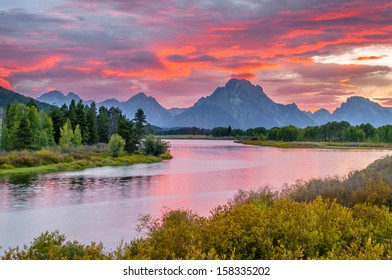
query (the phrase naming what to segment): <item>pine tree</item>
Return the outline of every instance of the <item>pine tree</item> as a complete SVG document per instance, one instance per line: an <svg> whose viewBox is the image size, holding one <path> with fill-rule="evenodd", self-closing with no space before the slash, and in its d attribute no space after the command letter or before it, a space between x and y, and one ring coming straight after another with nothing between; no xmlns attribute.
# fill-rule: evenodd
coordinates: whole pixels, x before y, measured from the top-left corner
<svg viewBox="0 0 392 280"><path fill-rule="evenodd" d="M71 123L73 129L78 123L78 118L77 114L76 103L74 99L73 99L69 105L68 114L64 116L69 119Z"/></svg>
<svg viewBox="0 0 392 280"><path fill-rule="evenodd" d="M31 126L30 120L28 119L27 114L23 115L16 129L15 136L15 148L20 150L23 149L31 148L33 143L33 132Z"/></svg>
<svg viewBox="0 0 392 280"><path fill-rule="evenodd" d="M93 102L88 110L87 119L88 128L89 134L88 144L94 144L98 143L99 138L98 135L97 114L97 111L95 103Z"/></svg>
<svg viewBox="0 0 392 280"><path fill-rule="evenodd" d="M133 122L129 120L128 121L124 115L120 115L118 122L118 133L125 141L125 148L124 146L125 151L129 152L131 153L136 151L138 147L139 141L139 136Z"/></svg>
<svg viewBox="0 0 392 280"><path fill-rule="evenodd" d="M147 122L146 119L146 117L143 110L140 107L135 114L135 118L134 119L136 131L139 140L141 140L144 136L145 134L144 127Z"/></svg>
<svg viewBox="0 0 392 280"><path fill-rule="evenodd" d="M87 105L85 109L85 107L80 99L76 107L76 122L74 128L78 124L80 125L80 129L82 134L82 142L83 144L87 144L89 141L89 132L87 120L87 116L86 112L88 107Z"/></svg>
<svg viewBox="0 0 392 280"><path fill-rule="evenodd" d="M117 133L118 129L118 125L119 119L121 115L121 110L118 108L111 107L109 110L108 115L108 126L107 136L109 140L113 134Z"/></svg>
<svg viewBox="0 0 392 280"><path fill-rule="evenodd" d="M64 124L66 120L66 112L69 110L65 111L64 110L63 106L61 109L57 108L55 108L51 111L49 115L52 121L54 137L54 141L57 143L59 143L60 136L60 130L61 128Z"/></svg>
<svg viewBox="0 0 392 280"><path fill-rule="evenodd" d="M39 145L40 140L40 136L41 132L40 128L39 117L37 108L34 106L30 106L32 107L28 107L28 117L31 125L31 129L33 134L33 140L32 147L36 148L36 149L40 147L40 143Z"/></svg>
<svg viewBox="0 0 392 280"><path fill-rule="evenodd" d="M97 119L99 142L102 143L108 143L109 138L108 135L108 109L102 106L99 109L99 113Z"/></svg>

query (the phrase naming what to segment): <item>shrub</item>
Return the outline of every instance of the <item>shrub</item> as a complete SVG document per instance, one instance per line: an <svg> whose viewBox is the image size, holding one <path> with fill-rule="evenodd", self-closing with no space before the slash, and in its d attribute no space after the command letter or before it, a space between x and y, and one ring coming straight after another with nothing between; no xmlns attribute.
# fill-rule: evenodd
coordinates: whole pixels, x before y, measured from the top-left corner
<svg viewBox="0 0 392 280"><path fill-rule="evenodd" d="M58 156L51 151L47 150L41 150L36 152L36 156L39 158L43 165L44 164L48 164L59 163L61 160Z"/></svg>
<svg viewBox="0 0 392 280"><path fill-rule="evenodd" d="M74 260L83 259L88 260L107 259L111 256L104 252L102 243L91 243L91 245L83 245L76 241L71 242L62 234L57 231L53 232L46 232L35 238L29 247L25 247L22 251L17 247L5 252L5 256L1 259L10 260Z"/></svg>
<svg viewBox="0 0 392 280"><path fill-rule="evenodd" d="M125 145L125 141L120 135L116 134L115 134L111 136L111 137L108 144L109 146L109 151L110 155L114 157L118 157L124 150Z"/></svg>
<svg viewBox="0 0 392 280"><path fill-rule="evenodd" d="M150 155L159 156L161 155L169 152L170 144L170 143L159 138L153 135L148 135L145 139L142 144L142 150L145 155Z"/></svg>

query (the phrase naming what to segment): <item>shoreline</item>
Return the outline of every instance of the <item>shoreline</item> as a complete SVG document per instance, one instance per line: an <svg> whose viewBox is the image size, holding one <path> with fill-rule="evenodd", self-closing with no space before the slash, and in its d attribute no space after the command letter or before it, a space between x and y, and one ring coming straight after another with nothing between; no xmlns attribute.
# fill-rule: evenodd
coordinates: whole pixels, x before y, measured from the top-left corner
<svg viewBox="0 0 392 280"><path fill-rule="evenodd" d="M61 162L53 164L48 164L30 167L17 167L6 169L0 169L0 178L11 176L16 176L36 174L40 174L60 172L74 171L78 171L90 168L110 166L123 166L136 164L151 163L161 162L162 161L171 159L174 157L170 154L163 154L159 156L136 154L126 155L115 158L104 154L98 160L96 156L95 158L90 160L82 159L76 160L69 162Z"/></svg>
<svg viewBox="0 0 392 280"><path fill-rule="evenodd" d="M270 147L289 149L291 148L314 149L343 149L347 150L354 149L367 149L388 150L392 149L392 145L387 143L382 143L360 142L303 142L299 141L289 142L278 141L266 140L236 140L235 142L240 144L257 146Z"/></svg>

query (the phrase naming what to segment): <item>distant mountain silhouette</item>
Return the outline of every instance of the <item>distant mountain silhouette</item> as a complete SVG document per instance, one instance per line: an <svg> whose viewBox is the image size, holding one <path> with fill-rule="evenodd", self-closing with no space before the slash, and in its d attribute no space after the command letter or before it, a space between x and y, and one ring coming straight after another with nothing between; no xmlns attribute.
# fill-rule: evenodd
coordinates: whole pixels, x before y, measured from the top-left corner
<svg viewBox="0 0 392 280"><path fill-rule="evenodd" d="M369 123L376 127L392 123L392 108L384 107L363 97L351 97L332 113L322 108L314 113L301 111L295 103L286 105L277 103L270 99L259 85L254 85L247 80L231 79L222 87L218 87L211 95L200 98L191 108L178 108L166 109L160 105L156 99L143 93L139 93L124 102L113 99L106 100L97 104L97 106L114 107L120 108L128 118L133 119L137 109L142 108L147 117L147 121L156 126L168 128L173 127L190 127L211 128L219 126L229 126L244 129L258 127L264 127L268 128L292 125L299 127L321 125L331 121L346 121L353 125L358 125L364 123ZM71 92L66 95L58 91L52 91L42 95L37 100L58 106L70 103L72 99L81 100L79 96ZM3 106L4 100L10 101L12 96L22 96L15 93L11 94L5 94L6 89L0 88L0 105ZM23 102L27 103L29 98L24 96ZM82 101L87 105L94 101Z"/></svg>
<svg viewBox="0 0 392 280"><path fill-rule="evenodd" d="M332 115L328 110L324 109L320 109L316 111L312 113L313 112L305 112L307 115L309 117L314 121L317 126L325 124L330 121L330 119Z"/></svg>
<svg viewBox="0 0 392 280"><path fill-rule="evenodd" d="M240 128L244 129L258 127L264 127L268 128L289 125L294 125L298 127L303 127L316 124L311 119L294 104L286 105L279 104L274 102L266 95L261 87L253 85L247 80L232 79L227 82L225 86L217 88L211 95L200 99L191 107L182 113L176 116L170 124L171 127L194 126L206 128L212 128L218 126L226 126L230 125L234 128Z"/></svg>
<svg viewBox="0 0 392 280"><path fill-rule="evenodd" d="M108 108L113 107L118 107L128 118L133 119L135 116L136 111L140 108L144 111L148 122L157 126L164 126L172 120L172 114L168 110L164 108L157 102L155 98L147 96L143 93L139 93L124 102L122 102L115 99L110 99L103 101L99 103L96 102L98 107L103 106ZM69 105L73 99L78 103L81 99L84 104L90 105L93 101L86 101L82 100L79 96L71 92L66 95L59 91L55 90L44 94L36 99L59 107L65 104Z"/></svg>
<svg viewBox="0 0 392 280"><path fill-rule="evenodd" d="M2 87L0 87L0 107L5 108L6 108L11 104L16 102L26 104L28 104L29 101L33 99L33 98L25 96L15 92ZM38 109L42 109L46 111L49 111L54 107L48 104L35 100L35 104L36 104Z"/></svg>
<svg viewBox="0 0 392 280"><path fill-rule="evenodd" d="M169 111L160 105L154 97L148 96L143 93L138 93L125 102L121 102L119 107L123 112L125 114L132 120L135 116L136 111L140 108L144 111L147 121L152 124L160 127L165 126L170 122L173 117L172 116Z"/></svg>
<svg viewBox="0 0 392 280"><path fill-rule="evenodd" d="M347 101L341 104L341 106L335 110L331 116L330 121L346 121L353 125L359 125L365 123L369 123L376 127L385 125L392 124L392 112L390 108L383 107L377 103L373 102L366 98L357 96L347 98Z"/></svg>
<svg viewBox="0 0 392 280"><path fill-rule="evenodd" d="M53 105L60 107L64 104L68 105L68 107L72 100L76 100L76 103L82 100L79 96L72 92L69 92L68 95L65 95L61 92L57 90L53 90L44 94L37 98L37 100Z"/></svg>

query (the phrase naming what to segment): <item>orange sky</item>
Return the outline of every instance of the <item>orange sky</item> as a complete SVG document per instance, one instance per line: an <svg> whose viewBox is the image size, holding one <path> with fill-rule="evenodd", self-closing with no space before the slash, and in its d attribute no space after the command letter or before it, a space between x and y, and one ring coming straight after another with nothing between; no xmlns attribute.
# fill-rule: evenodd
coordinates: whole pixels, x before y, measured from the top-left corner
<svg viewBox="0 0 392 280"><path fill-rule="evenodd" d="M259 84L274 101L285 104L294 102L303 110L313 110L323 107L332 111L349 96L358 95L365 96L386 106L392 106L392 4L388 1L349 1L264 1L200 1L178 0L128 1L68 0L36 1L20 0L1 5L0 14L0 85L32 97L37 97L54 88L66 93L73 91L84 99L94 99L98 101L114 97L120 100L126 100L141 91L154 97L165 107L189 107L201 97L208 95L232 77L248 79L254 84Z"/></svg>

